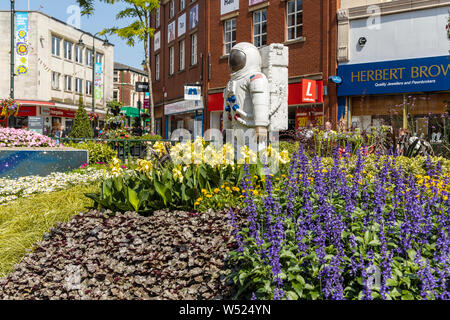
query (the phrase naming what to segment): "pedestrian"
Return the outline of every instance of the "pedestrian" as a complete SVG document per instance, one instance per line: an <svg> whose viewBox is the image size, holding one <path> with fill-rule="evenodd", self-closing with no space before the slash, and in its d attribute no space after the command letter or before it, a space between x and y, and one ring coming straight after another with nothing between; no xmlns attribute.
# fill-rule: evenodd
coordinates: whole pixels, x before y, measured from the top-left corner
<svg viewBox="0 0 450 320"><path fill-rule="evenodd" d="M60 143L60 139L62 138L62 128L60 123L57 123L55 127L55 131L54 135L56 142L59 146Z"/></svg>

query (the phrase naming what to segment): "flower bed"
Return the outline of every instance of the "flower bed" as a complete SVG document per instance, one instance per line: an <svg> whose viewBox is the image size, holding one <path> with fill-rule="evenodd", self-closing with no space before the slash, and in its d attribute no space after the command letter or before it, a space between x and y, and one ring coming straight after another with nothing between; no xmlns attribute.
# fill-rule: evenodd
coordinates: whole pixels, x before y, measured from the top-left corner
<svg viewBox="0 0 450 320"><path fill-rule="evenodd" d="M240 288L239 297L266 299L449 299L448 283L450 264L448 212L449 208L450 174L443 175L439 164L429 167L425 176L414 176L406 174L396 165L397 157L385 157L376 161L380 169L371 177L365 172L366 158L360 156L357 160L355 169L350 172L347 156L340 160L336 155L333 165L327 169L322 165L320 158L314 157L310 162L301 149L290 165L288 179L277 180L268 175L265 182L265 192L262 198L255 197L251 176L247 174L242 181L248 222L245 228L236 228L235 233L240 247L233 253L233 259L240 269L232 276ZM230 211L231 221L234 221L233 211Z"/></svg>
<svg viewBox="0 0 450 320"><path fill-rule="evenodd" d="M231 270L225 259L230 249L236 246L226 214L222 212L210 212L202 215L181 211L170 212L160 211L149 217L143 217L134 213L116 214L105 212L93 211L75 216L68 223L60 224L44 235L44 239L35 245L33 252L26 255L8 276L0 280L0 300L5 299L135 299L204 300L229 298L233 288L226 279Z"/></svg>
<svg viewBox="0 0 450 320"><path fill-rule="evenodd" d="M0 128L0 148L5 147L59 147L55 141L48 137L32 131L20 129L8 128Z"/></svg>
<svg viewBox="0 0 450 320"><path fill-rule="evenodd" d="M61 173L53 173L50 175L44 177L38 176L27 176L12 180L0 178L0 205L4 205L13 200L24 197L28 197L34 194L51 192L66 189L71 186L76 185L87 185L93 182L98 181L104 178L108 178L110 175L108 171L92 168L88 168L79 172Z"/></svg>

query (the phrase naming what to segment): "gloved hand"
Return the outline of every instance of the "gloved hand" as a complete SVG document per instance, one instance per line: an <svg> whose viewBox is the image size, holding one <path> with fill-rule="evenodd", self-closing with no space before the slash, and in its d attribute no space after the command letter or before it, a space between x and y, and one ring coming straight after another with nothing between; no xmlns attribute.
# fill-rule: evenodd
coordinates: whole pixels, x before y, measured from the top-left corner
<svg viewBox="0 0 450 320"><path fill-rule="evenodd" d="M263 139L267 139L267 129L268 128L259 126L260 127L255 127L255 131L257 140L261 140L263 137Z"/></svg>

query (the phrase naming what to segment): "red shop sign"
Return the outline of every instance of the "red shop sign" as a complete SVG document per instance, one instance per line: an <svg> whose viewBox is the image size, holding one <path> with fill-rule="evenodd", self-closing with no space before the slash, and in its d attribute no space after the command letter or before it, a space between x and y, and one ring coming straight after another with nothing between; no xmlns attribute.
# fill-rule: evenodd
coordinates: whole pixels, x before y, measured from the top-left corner
<svg viewBox="0 0 450 320"><path fill-rule="evenodd" d="M316 89L316 80L302 79L302 102L305 103L315 103L316 101L317 96Z"/></svg>
<svg viewBox="0 0 450 320"><path fill-rule="evenodd" d="M18 116L23 117L32 116L36 116L36 107L34 106L20 106L18 114Z"/></svg>
<svg viewBox="0 0 450 320"><path fill-rule="evenodd" d="M57 117L75 118L76 112L77 111L71 110L60 109L54 108L50 108L50 116Z"/></svg>

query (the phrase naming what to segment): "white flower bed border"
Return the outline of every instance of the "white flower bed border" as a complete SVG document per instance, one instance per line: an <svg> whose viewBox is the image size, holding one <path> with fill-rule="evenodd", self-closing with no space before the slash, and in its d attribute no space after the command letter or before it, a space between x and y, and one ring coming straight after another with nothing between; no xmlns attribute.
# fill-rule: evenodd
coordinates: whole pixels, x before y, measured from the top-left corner
<svg viewBox="0 0 450 320"><path fill-rule="evenodd" d="M28 176L15 179L10 179L0 178L0 206L5 205L14 200L31 196L32 195L42 193L46 193L63 190L75 185L87 185L93 182L110 177L111 175L107 169L86 168L84 172L78 173L71 172L67 173L53 173L47 176Z"/></svg>

